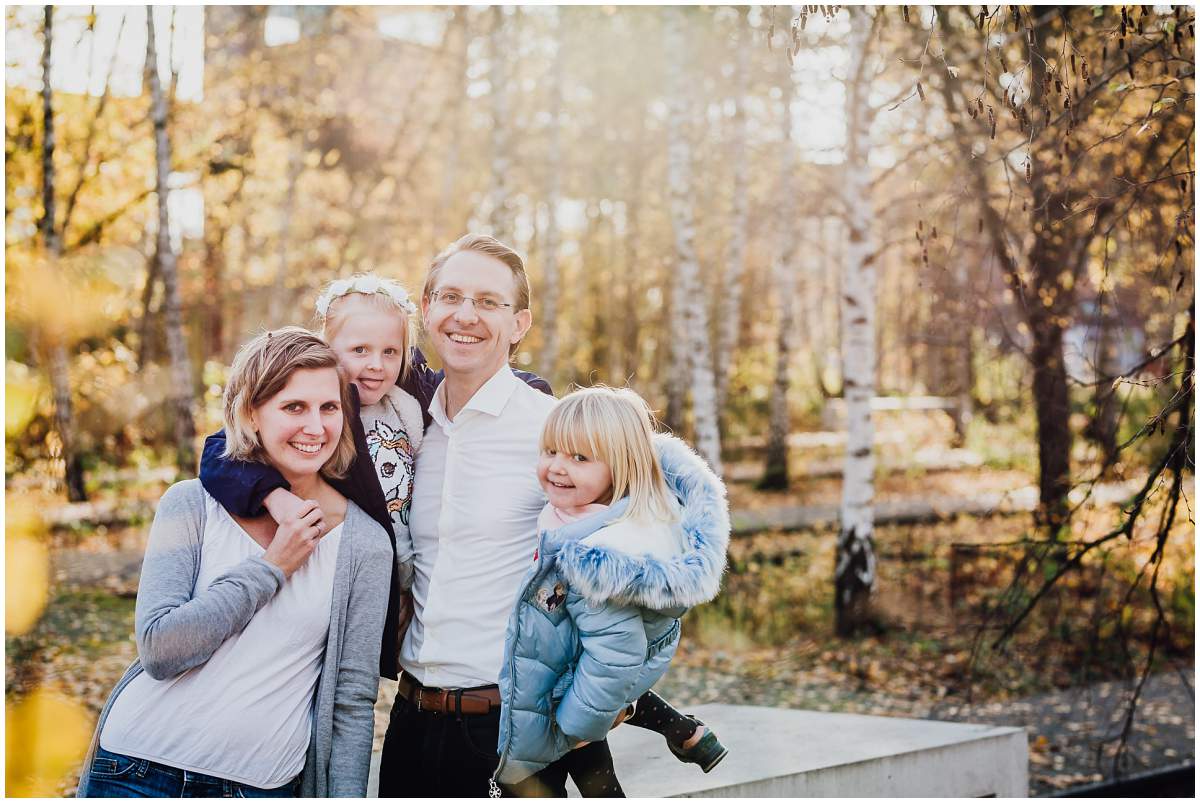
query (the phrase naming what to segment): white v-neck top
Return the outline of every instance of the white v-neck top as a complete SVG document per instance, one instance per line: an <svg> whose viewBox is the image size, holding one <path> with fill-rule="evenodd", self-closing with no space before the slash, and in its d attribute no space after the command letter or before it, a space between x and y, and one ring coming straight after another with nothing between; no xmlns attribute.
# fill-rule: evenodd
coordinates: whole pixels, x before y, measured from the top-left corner
<svg viewBox="0 0 1200 803"><path fill-rule="evenodd" d="M115 700L100 735L100 745L107 750L263 788L276 788L294 779L303 769L310 736L313 698L322 665L331 612L334 577L342 528L340 523L321 539L310 558L252 618L241 632L229 636L205 663L168 680L155 680L145 673L138 675ZM207 493L207 509L195 598L227 570L266 551Z"/></svg>
<svg viewBox="0 0 1200 803"><path fill-rule="evenodd" d="M430 404L431 421L418 454L410 528L415 552L414 615L401 649L400 662L422 684L438 687L461 688L497 683L503 656L505 627L522 579L536 546L538 515L547 500L535 476L541 428L556 400L519 380L506 365L482 386L451 422L445 413L443 381Z"/></svg>

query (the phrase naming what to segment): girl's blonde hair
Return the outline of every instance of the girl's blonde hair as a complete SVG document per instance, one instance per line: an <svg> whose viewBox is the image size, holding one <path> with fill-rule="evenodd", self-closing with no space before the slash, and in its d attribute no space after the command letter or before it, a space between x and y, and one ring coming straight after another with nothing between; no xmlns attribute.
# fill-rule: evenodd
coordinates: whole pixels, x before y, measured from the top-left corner
<svg viewBox="0 0 1200 803"><path fill-rule="evenodd" d="M393 313L403 317L402 362L399 376L402 383L406 379L410 370L410 344L413 340L413 316L417 308L400 283L371 273L359 273L347 279L332 280L325 285L318 297L315 314L322 336L328 341L333 341L345 321L345 300L352 297L357 298L380 311Z"/></svg>
<svg viewBox="0 0 1200 803"><path fill-rule="evenodd" d="M653 446L654 418L649 405L635 392L629 388L616 389L601 385L577 390L562 398L551 411L543 427L540 445L542 449L583 454L608 465L612 474L612 501L629 495L629 507L617 521L628 519L649 519L668 522L678 519L678 506L666 483Z"/></svg>
<svg viewBox="0 0 1200 803"><path fill-rule="evenodd" d="M261 334L243 345L236 354L223 395L223 415L225 430L225 448L222 456L231 459L267 463L266 454L251 421L251 413L284 388L296 370L330 368L338 375L340 401L344 415L350 410L348 384L340 368L335 352L316 334L297 326L289 326ZM345 421L332 457L320 468L323 475L336 478L344 477L357 454L350 422Z"/></svg>

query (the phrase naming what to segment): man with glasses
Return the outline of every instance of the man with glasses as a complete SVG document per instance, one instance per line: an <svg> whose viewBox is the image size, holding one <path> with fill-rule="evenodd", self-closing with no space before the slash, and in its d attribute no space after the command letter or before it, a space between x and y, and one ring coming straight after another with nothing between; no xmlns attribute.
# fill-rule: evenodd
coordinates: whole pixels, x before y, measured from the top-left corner
<svg viewBox="0 0 1200 803"><path fill-rule="evenodd" d="M508 361L532 323L529 284L521 257L513 249L486 235L465 235L437 256L431 264L422 295L423 324L446 372L429 405L430 422L417 459L410 527L415 549L414 616L400 650L402 673L380 760L380 797L484 796L496 766L500 703L497 685L503 654L505 629L519 584L532 559L536 541L536 518L546 501L536 478L539 434L555 399L514 376Z"/></svg>

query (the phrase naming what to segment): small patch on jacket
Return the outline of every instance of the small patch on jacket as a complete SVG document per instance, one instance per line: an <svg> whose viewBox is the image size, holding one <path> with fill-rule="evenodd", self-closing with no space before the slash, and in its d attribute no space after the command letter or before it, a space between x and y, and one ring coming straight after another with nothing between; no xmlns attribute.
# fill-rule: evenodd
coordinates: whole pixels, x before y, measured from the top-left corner
<svg viewBox="0 0 1200 803"><path fill-rule="evenodd" d="M535 597L537 603L545 612L551 612L560 606L566 599L565 589L562 583L560 582L554 584L553 590L545 587L539 589Z"/></svg>

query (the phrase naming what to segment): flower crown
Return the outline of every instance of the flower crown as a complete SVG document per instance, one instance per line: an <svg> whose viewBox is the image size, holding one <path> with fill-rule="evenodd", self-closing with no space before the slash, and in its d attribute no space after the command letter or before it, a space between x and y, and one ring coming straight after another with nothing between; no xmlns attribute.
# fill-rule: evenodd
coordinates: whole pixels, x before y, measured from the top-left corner
<svg viewBox="0 0 1200 803"><path fill-rule="evenodd" d="M317 313L322 319L326 317L330 304L336 299L352 293L360 293L368 295L383 294L392 299L409 315L416 314L417 308L404 288L396 281L368 274L353 277L349 279L340 279L331 283L317 299L315 307Z"/></svg>

